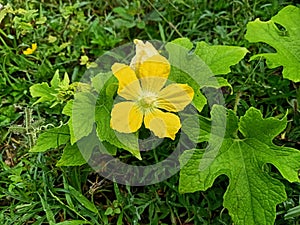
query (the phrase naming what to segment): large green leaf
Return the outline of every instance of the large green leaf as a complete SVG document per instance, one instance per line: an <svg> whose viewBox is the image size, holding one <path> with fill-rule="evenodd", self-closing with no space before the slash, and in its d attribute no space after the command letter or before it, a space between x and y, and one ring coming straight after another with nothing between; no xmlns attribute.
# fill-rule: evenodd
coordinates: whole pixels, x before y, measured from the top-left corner
<svg viewBox="0 0 300 225"><path fill-rule="evenodd" d="M240 60L244 58L244 57L248 51L247 49L243 47L233 46L211 45L206 44L208 43L202 42L198 42L194 51L196 55L197 55L207 64L214 75L227 74L231 72L230 66L237 64Z"/></svg>
<svg viewBox="0 0 300 225"><path fill-rule="evenodd" d="M169 56L169 60L172 67L169 79L178 83L187 83L194 89L195 93L193 103L199 112L201 111L207 101L203 94L199 91L202 87L210 87L219 88L225 86L232 87L223 77L215 77L215 75L227 74L231 71L230 66L237 64L245 55L248 51L246 48L233 46L211 46L203 42L198 42L194 51L192 51L193 45L187 38L179 38L168 44L166 46Z"/></svg>
<svg viewBox="0 0 300 225"><path fill-rule="evenodd" d="M300 9L297 7L291 5L284 8L276 15L266 22L263 22L257 19L253 22L249 22L247 26L247 32L245 36L246 39L251 42L263 42L268 44L276 49L277 53L268 53L258 54L251 57L251 60L261 57L266 57L268 67L275 68L279 66L283 66L283 77L291 80L295 82L300 82L300 23L299 25L300 18ZM277 24L281 25L285 30L280 29Z"/></svg>
<svg viewBox="0 0 300 225"><path fill-rule="evenodd" d="M180 160L181 164L185 165L182 169L180 175L180 183L179 188L181 193L194 192L200 190L205 190L212 186L215 179L224 173L229 179L229 185L224 196L224 205L229 211L235 224L239 225L274 224L276 213L276 205L286 199L286 195L284 185L278 180L269 175L266 164L271 164L275 166L284 178L291 182L299 182L298 169L300 169L300 151L292 148L277 146L272 143L272 139L285 129L287 122L286 117L281 120L274 118L263 119L262 115L258 109L250 108L243 117L239 120L232 111L227 111L221 106L214 106L212 110L212 128L207 149L203 150L197 149L185 151ZM243 136L241 139L237 136Z"/></svg>

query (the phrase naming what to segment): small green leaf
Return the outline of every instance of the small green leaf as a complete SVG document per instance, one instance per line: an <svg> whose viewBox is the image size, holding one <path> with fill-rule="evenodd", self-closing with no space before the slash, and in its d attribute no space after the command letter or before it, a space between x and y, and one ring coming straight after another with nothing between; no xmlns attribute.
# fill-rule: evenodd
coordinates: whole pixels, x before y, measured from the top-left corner
<svg viewBox="0 0 300 225"><path fill-rule="evenodd" d="M65 125L60 127L54 128L47 130L38 137L36 145L29 151L32 152L44 152L52 148L56 148L60 146L61 145L65 144L69 141L70 137L68 126Z"/></svg>
<svg viewBox="0 0 300 225"><path fill-rule="evenodd" d="M300 8L291 5L284 8L276 15L266 22L263 22L257 19L253 22L249 22L247 26L247 31L245 37L249 42L263 42L268 44L276 49L277 53L264 53L255 55L250 58L251 60L256 59L260 57L265 57L267 61L266 61L269 68L275 68L279 66L283 66L283 77L291 80L295 82L300 82L300 77L299 73L300 69L300 23L299 25L300 17ZM280 30L276 24L283 26L285 30Z"/></svg>
<svg viewBox="0 0 300 225"><path fill-rule="evenodd" d="M71 186L69 186L69 190L71 195L77 199L77 201L78 201L87 209L95 213L98 213L98 210L94 204L79 192L74 188Z"/></svg>
<svg viewBox="0 0 300 225"><path fill-rule="evenodd" d="M270 176L264 168L268 163L274 165L285 179L291 182L299 182L298 173L300 166L300 152L296 149L285 147L277 146L272 143L272 139L285 129L287 122L286 116L281 120L274 118L263 119L261 112L254 108L250 108L243 117L239 121L234 112L230 110L226 112L225 107L214 105L211 113L212 117L211 132L207 149L203 150L199 149L189 150L185 151L181 157L180 162L183 167L180 173L180 180L179 189L181 193L194 192L200 190L205 190L212 186L215 179L224 173L229 179L229 185L224 196L224 204L236 225L254 225L258 224L273 225L276 215L276 205L282 202L286 199L286 195L284 185L278 180ZM242 137L242 139L239 138L238 131Z"/></svg>
<svg viewBox="0 0 300 225"><path fill-rule="evenodd" d="M68 101L64 107L62 112L63 114L71 117L72 115L73 101L74 100L69 100L71 101Z"/></svg>
<svg viewBox="0 0 300 225"><path fill-rule="evenodd" d="M92 133L89 136L85 137L78 141L73 145L67 144L63 151L63 153L61 159L57 162L57 166L79 166L85 164L89 161L92 154L95 148L102 148L100 149L104 151L102 152L107 152L112 155L116 155L116 150L115 146L108 145L110 144L106 142L100 142L96 134L95 128Z"/></svg>
<svg viewBox="0 0 300 225"><path fill-rule="evenodd" d="M114 212L114 210L110 207L108 207L105 212L104 215L112 215Z"/></svg>
<svg viewBox="0 0 300 225"><path fill-rule="evenodd" d="M59 75L59 70L56 70L55 74L50 82L51 88L47 83L43 82L39 84L35 84L30 87L30 92L33 98L34 97L39 97L39 99L33 104L35 104L42 102L46 102L51 103L53 104L49 107L51 108L65 101L65 93L62 97L61 94L66 92L69 89L73 89L69 85L70 80L67 74L68 73L65 73L64 78L61 82ZM71 92L74 90L70 90Z"/></svg>
<svg viewBox="0 0 300 225"><path fill-rule="evenodd" d="M70 83L70 80L68 75L65 71L64 76L64 77L60 84L60 86L66 88L67 89Z"/></svg>
<svg viewBox="0 0 300 225"><path fill-rule="evenodd" d="M50 43L55 43L53 42L57 41L57 37L50 35L49 34L48 41Z"/></svg>
<svg viewBox="0 0 300 225"><path fill-rule="evenodd" d="M93 128L95 121L95 112L96 98L92 93L88 92L80 92L75 94L73 103L72 104L72 112L70 120L68 124L69 124L71 132L73 135L71 137L71 144L73 144L77 141L86 136L90 134Z"/></svg>
<svg viewBox="0 0 300 225"><path fill-rule="evenodd" d="M48 84L44 82L43 82L39 84L35 84L30 87L30 93L33 98L38 97L40 98L32 105L34 105L41 102L50 102L55 101L56 97L54 96L58 93L52 88L50 88Z"/></svg>
<svg viewBox="0 0 300 225"><path fill-rule="evenodd" d="M58 88L61 82L60 79L59 74L59 70L56 70L56 71L51 81L50 82L51 86L54 88Z"/></svg>
<svg viewBox="0 0 300 225"><path fill-rule="evenodd" d="M86 164L87 162L82 155L82 154L78 148L77 144L73 145L67 144L64 149L63 152L63 153L60 159L57 163L56 166L80 166Z"/></svg>
<svg viewBox="0 0 300 225"><path fill-rule="evenodd" d="M116 208L115 210L114 208L114 213L116 214L120 214L121 212L120 208Z"/></svg>

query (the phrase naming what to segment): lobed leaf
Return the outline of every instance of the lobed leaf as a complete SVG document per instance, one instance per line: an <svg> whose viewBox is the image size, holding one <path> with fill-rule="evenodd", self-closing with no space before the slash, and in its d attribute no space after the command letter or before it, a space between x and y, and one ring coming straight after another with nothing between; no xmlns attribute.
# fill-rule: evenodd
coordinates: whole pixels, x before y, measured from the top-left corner
<svg viewBox="0 0 300 225"><path fill-rule="evenodd" d="M276 53L264 53L255 55L250 58L251 60L256 59L260 57L264 57L268 61L266 61L269 68L275 68L283 65L283 77L296 82L300 82L300 73L299 75L300 67L300 27L299 23L300 19L300 9L297 7L291 5L284 8L276 15L266 22L260 21L260 19L257 19L253 22L249 22L247 26L247 31L245 37L249 42L263 42L268 44L276 49ZM284 30L280 29L278 25L282 26Z"/></svg>
<svg viewBox="0 0 300 225"><path fill-rule="evenodd" d="M299 182L298 173L300 166L300 151L292 148L277 146L272 143L272 139L285 129L287 122L286 117L281 120L274 118L263 119L261 112L254 108L250 108L246 113L239 121L235 114L230 110L226 112L225 108L215 105L212 110L212 129L208 147L204 150L198 149L189 150L184 152L180 159L181 164L185 165L180 172L180 181L179 188L181 193L194 192L200 190L205 190L212 186L215 179L224 173L229 179L229 185L224 196L224 204L236 225L274 224L276 213L276 205L284 201L286 197L284 186L280 181L271 177L265 169L267 163L275 166L284 178L291 182ZM239 138L238 131L243 137Z"/></svg>
<svg viewBox="0 0 300 225"><path fill-rule="evenodd" d="M169 79L178 83L186 83L194 89L195 93L193 101L194 106L196 107L198 111L202 111L202 109L207 102L206 98L200 91L201 88L206 87L211 87L218 88L226 86L230 87L232 89L231 85L223 77L215 77L215 75L227 74L231 71L230 66L237 64L246 54L248 51L246 48L233 46L211 46L203 42L198 42L194 51L192 51L193 43L186 38L179 38L168 44L166 46L169 56L169 60L172 67Z"/></svg>

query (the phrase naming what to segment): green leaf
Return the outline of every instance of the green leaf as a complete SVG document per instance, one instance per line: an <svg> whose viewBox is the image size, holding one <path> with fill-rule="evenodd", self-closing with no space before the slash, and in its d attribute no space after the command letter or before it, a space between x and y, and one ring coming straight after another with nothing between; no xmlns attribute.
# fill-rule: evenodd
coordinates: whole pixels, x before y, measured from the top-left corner
<svg viewBox="0 0 300 225"><path fill-rule="evenodd" d="M54 128L47 130L38 137L36 145L29 151L32 152L44 152L52 148L56 148L60 146L61 145L65 144L69 141L70 137L68 126L65 125L60 127Z"/></svg>
<svg viewBox="0 0 300 225"><path fill-rule="evenodd" d="M183 120L181 129L194 143L198 143L206 141L208 141L210 136L211 128L211 121L208 119L202 116L196 114L194 115L190 115L184 120Z"/></svg>
<svg viewBox="0 0 300 225"><path fill-rule="evenodd" d="M71 186L69 186L69 190L71 195L77 199L77 201L78 201L87 209L95 213L98 213L98 210L95 205L79 192L74 188Z"/></svg>
<svg viewBox="0 0 300 225"><path fill-rule="evenodd" d="M183 47L187 49L192 49L193 47L193 43L187 38L178 38L174 40L173 39L172 43Z"/></svg>
<svg viewBox="0 0 300 225"><path fill-rule="evenodd" d="M30 93L33 98L38 97L40 98L32 105L34 105L41 102L51 102L56 100L55 94L57 94L57 90L56 92L53 88L50 88L48 84L44 82L43 82L39 84L35 84L30 87Z"/></svg>
<svg viewBox="0 0 300 225"><path fill-rule="evenodd" d="M195 49L194 53L197 55L207 64L214 75L226 74L231 72L230 67L231 66L236 64L241 60L242 60L248 51L246 48L242 47L235 46L209 45L207 43L203 42L198 42Z"/></svg>
<svg viewBox="0 0 300 225"><path fill-rule="evenodd" d="M255 55L250 58L250 60L256 59L260 57L265 57L267 61L266 61L269 68L275 68L279 66L283 66L283 77L291 80L295 82L300 82L300 77L299 73L300 69L300 27L299 23L300 19L300 9L297 7L289 5L284 8L276 15L266 22L263 22L257 19L253 22L249 22L247 26L247 31L245 37L249 42L263 42L268 44L276 49L276 53L264 53ZM277 25L278 24L285 28L284 30L280 29Z"/></svg>
<svg viewBox="0 0 300 225"><path fill-rule="evenodd" d="M99 151L111 154L111 155L115 155L116 153L116 148L115 146L111 146L109 143L105 142L100 142L95 130L95 128L92 133L86 137L84 137L73 145L67 144L63 151L63 153L61 159L57 162L57 166L78 166L86 164L90 159L93 152L95 148L99 149Z"/></svg>
<svg viewBox="0 0 300 225"><path fill-rule="evenodd" d="M114 212L113 208L109 207L108 207L105 212L104 215L112 215Z"/></svg>
<svg viewBox="0 0 300 225"><path fill-rule="evenodd" d="M59 74L59 70L56 70L56 71L51 81L50 82L51 86L54 88L58 88L61 82L60 79Z"/></svg>
<svg viewBox="0 0 300 225"><path fill-rule="evenodd" d="M73 103L72 104L72 112L70 120L68 124L70 128L71 132L71 144L73 144L77 141L91 133L95 122L95 112L96 98L92 93L86 92L80 92L75 94ZM66 107L65 112L71 111L67 108Z"/></svg>
<svg viewBox="0 0 300 225"><path fill-rule="evenodd" d="M211 78L207 80L205 85L203 86L206 87L218 88L223 87L229 87L231 91L231 95L233 93L233 89L231 85L225 78L221 77L215 77Z"/></svg>
<svg viewBox="0 0 300 225"><path fill-rule="evenodd" d="M70 80L68 75L65 71L64 76L64 77L60 84L62 87L67 88L68 88L69 84L70 84Z"/></svg>
<svg viewBox="0 0 300 225"><path fill-rule="evenodd" d="M50 82L50 87L47 83L43 82L39 84L35 84L30 87L30 92L33 98L34 97L39 97L39 99L32 105L42 102L46 102L51 103L53 104L49 107L51 108L66 101L66 100L70 98L70 96L74 94L74 88L77 84L77 88L78 87L82 86L81 83L76 82L70 85L69 86L70 81L67 73L64 74L64 76L63 80L60 79L59 74L59 70L56 70L55 74Z"/></svg>
<svg viewBox="0 0 300 225"><path fill-rule="evenodd" d="M73 101L74 100L69 100L64 107L62 113L63 114L71 117L72 115Z"/></svg>
<svg viewBox="0 0 300 225"><path fill-rule="evenodd" d="M110 126L110 120L111 116L110 113L112 109L114 102L112 96L107 96L106 92L107 88L112 84L118 82L114 76L111 76L107 81L103 87L103 82L101 78L93 78L93 86L99 88L99 94L96 105L95 119L97 126L96 131L97 129L97 134L101 142L106 141L111 144L116 146L116 147L124 149L128 151L136 157L136 158L141 159L141 157L139 149L138 138L136 134L130 134L120 133L114 130ZM96 84L97 81L101 82L100 84ZM98 76L103 76L103 74L99 74Z"/></svg>
<svg viewBox="0 0 300 225"><path fill-rule="evenodd" d="M59 161L57 162L56 166L80 166L86 164L87 162L78 148L77 144L73 145L67 144L64 149L63 152L63 153ZM92 152L92 149L88 149L91 150Z"/></svg>
<svg viewBox="0 0 300 225"><path fill-rule="evenodd" d="M193 101L194 106L196 107L198 111L202 111L202 109L206 103L206 99L200 91L200 87L205 83L203 81L208 79L208 78L213 76L213 75L208 66L197 56L190 53L190 49L186 48L188 39L180 39L180 41L171 42L166 45L167 50L169 55L169 61L171 65L171 71L169 77L169 79L177 83L182 83L187 84L193 88L195 93Z"/></svg>
<svg viewBox="0 0 300 225"><path fill-rule="evenodd" d="M206 87L210 87L219 88L225 86L232 88L230 84L223 77L215 77L215 75L226 74L230 72L230 66L237 64L245 55L248 52L246 48L231 46L211 46L203 42L198 42L194 51L192 51L193 44L186 38L179 38L166 45L166 48L169 54L169 60L172 67L169 79L178 83L186 83L194 89L195 93L193 101L194 106L196 107L198 111L202 111L202 109L207 102L206 98L204 96L200 91L201 88Z"/></svg>
<svg viewBox="0 0 300 225"><path fill-rule="evenodd" d="M100 73L96 75L96 76L91 79L92 85L97 92L99 93L105 85L108 80L112 77L112 72L110 71L111 72L104 73Z"/></svg>
<svg viewBox="0 0 300 225"><path fill-rule="evenodd" d="M300 151L292 148L277 146L272 143L272 139L285 129L287 122L286 117L281 120L274 118L263 119L262 115L258 109L250 108L243 117L239 120L231 110L226 112L225 108L215 105L212 110L212 126L211 135L207 149L203 150L197 149L185 151L180 159L180 163L184 166L180 173L180 181L179 188L181 193L194 192L200 190L205 190L212 186L215 179L224 173L229 179L229 185L224 196L224 205L228 210L235 224L239 225L274 224L276 213L276 205L282 202L286 199L286 195L284 185L278 180L270 176L266 170L267 164L271 164L275 166L284 178L291 182L299 182L298 173L300 166ZM238 131L240 134L241 138L238 137Z"/></svg>

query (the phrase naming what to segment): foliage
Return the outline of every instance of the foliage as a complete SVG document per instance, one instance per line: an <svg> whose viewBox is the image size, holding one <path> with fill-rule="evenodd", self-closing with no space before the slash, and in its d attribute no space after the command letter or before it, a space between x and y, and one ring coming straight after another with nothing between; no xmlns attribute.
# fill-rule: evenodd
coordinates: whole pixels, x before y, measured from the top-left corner
<svg viewBox="0 0 300 225"><path fill-rule="evenodd" d="M286 196L283 184L278 181L267 174L267 163L274 165L282 175L286 179L290 182L296 182L299 180L298 175L298 170L300 166L300 152L296 149L276 146L272 143L272 139L285 129L287 122L286 117L280 120L272 118L263 119L261 114L256 108L250 108L243 117L241 117L239 122L232 111L228 111L227 116L224 108L220 106L214 106L211 113L213 121L218 121L212 127L209 141L209 145L205 150L198 149L185 151L181 158L181 162L184 166L180 174L179 190L184 193L189 192L194 192L198 190L205 190L213 185L214 180L219 176L223 174L229 177L230 181L226 192L224 196L224 207L226 207L236 224L273 224L275 219L275 206L285 200ZM239 131L241 135L237 135Z"/></svg>
<svg viewBox="0 0 300 225"><path fill-rule="evenodd" d="M158 39L181 48L185 54L198 52L201 59L208 65L209 59L221 59L210 62L216 66L209 66L209 76L217 75L217 82L209 82L199 90L195 85L199 95L207 94L212 87L224 94L224 104L232 118L243 114L238 124L251 112L255 112L262 121L276 121L281 124L287 119L287 128L273 139L275 148L285 149L285 146L299 149L300 130L299 99L299 84L285 79L281 75L281 68L267 68L263 60L249 60L250 55L263 54L267 59L270 53L277 56L282 49L277 49L273 42L265 44L247 42L244 38L247 29L251 30L251 25L274 24L282 35L296 25L285 26L279 16L286 5L300 6L298 1L270 1L266 0L244 1L152 1L72 1L35 1L5 0L0 7L0 71L0 174L1 178L0 197L0 219L4 225L39 224L218 224L233 224L232 220L223 205L222 197L232 182L224 175L218 176L211 187L205 191L183 194L178 192L179 173L161 183L144 187L130 187L117 184L100 177L85 163L87 158L91 158L89 150L83 156L76 145L85 146L88 136L96 137L88 148L101 148L98 140L101 136L107 139L103 144L110 154L127 163L137 165L155 164L166 158L174 149L174 144L167 140L154 150L140 153L143 160L137 160L125 151L119 151L112 143L114 137L99 129L107 118L99 119L92 127L88 120L78 120L83 113L91 113L87 110L72 115L74 100L76 105L87 99L93 102L103 86L97 80L97 76L80 89L77 83L86 69L95 67L94 60L108 50L134 39ZM299 202L300 188L299 183L290 183L282 177L279 167L266 164L256 175L271 178L280 190L276 195L284 196L283 183L287 199L275 200L272 207L274 219L275 203L285 201L277 205L275 224L299 224ZM208 144L211 126L210 109L205 103L205 97L220 103L216 96L206 96L193 103L202 113L183 121L182 130L198 143L194 156L198 159ZM41 98L39 90L43 87L54 95L46 95L49 100L33 105L37 100L30 96L30 87L37 90L37 99ZM190 127L200 122L200 137L196 135ZM114 95L116 81L112 84L105 94ZM247 142L239 131L235 139L242 143ZM35 42L37 47L31 54L24 54ZM104 111L99 98L97 98L97 110ZM223 201L231 216L236 220L229 205ZM55 73L57 82L54 86L50 82ZM277 63L277 67L283 65L285 72L290 65ZM225 68L220 64L222 59L228 60ZM175 82L179 78L172 67ZM289 38L275 36L278 41ZM258 17L263 21L271 20L267 22L253 21ZM69 80L68 85L62 85L65 79ZM77 132L71 132L75 123ZM241 53L231 55L231 50ZM66 72L68 78L60 78ZM265 198L258 202L264 204ZM245 57L246 47L249 52ZM36 146L31 148L36 141Z"/></svg>
<svg viewBox="0 0 300 225"><path fill-rule="evenodd" d="M255 55L250 59L256 59L259 57L265 57L267 60L267 65L271 68L275 68L282 65L283 69L282 73L284 77L291 80L295 82L299 82L300 80L299 72L300 68L299 48L300 44L299 35L300 37L300 30L299 26L296 21L300 21L300 8L293 6L288 6L283 9L268 22L261 22L258 18L254 22L250 22L247 26L247 32L245 38L251 42L265 42L273 47L278 51L275 53L263 53Z"/></svg>
<svg viewBox="0 0 300 225"><path fill-rule="evenodd" d="M97 99L94 95L91 88L82 88L76 92L75 87L90 87L90 84L81 83L77 82L70 85L67 73L64 76L64 80L60 80L58 71L57 70L50 82L51 86L44 82L40 84L34 84L30 89L32 97L40 97L34 104L41 102L48 102L53 104L49 107L54 107L56 104L66 102L74 95L74 100L68 102L64 111L70 118L68 123L70 132L70 144L73 145L84 137L89 135L93 131L94 123L96 122L96 130L100 142L105 141L116 147L127 150L139 159L142 159L140 154L137 135L120 133L113 130L110 125L110 114L113 104L113 98L116 93L116 87L111 91L107 91L117 82L111 73L101 73L92 78L91 85L95 91L99 93ZM229 46L214 46L210 47L203 42L197 43L194 55L194 59L189 58L187 62L183 61L189 53L192 44L188 39L178 39L174 41L175 45L170 43L166 46L170 59L171 65L181 65L179 70L174 66L169 79L179 83L186 83L192 86L196 94L193 101L197 109L201 111L207 101L199 89L206 86L217 88L230 85L225 79L221 78L215 81L212 79L214 74L226 73L230 72L229 66L235 64L245 56L247 50L244 48ZM63 157L66 155L78 155L72 160L64 160L58 162L60 166L82 165L84 162L80 156L79 150L69 146L64 149ZM46 140L48 133L40 136L37 144L53 142L50 137ZM223 59L222 64L225 69L220 70L218 65L219 61L214 59L216 54ZM41 147L37 147L30 150L33 152L42 152L48 149ZM198 68L196 69L186 65L194 65L202 68L200 74ZM57 147L64 143L57 141ZM183 48L188 45L190 48ZM111 146L109 149L115 148ZM60 132L56 135L61 135Z"/></svg>

